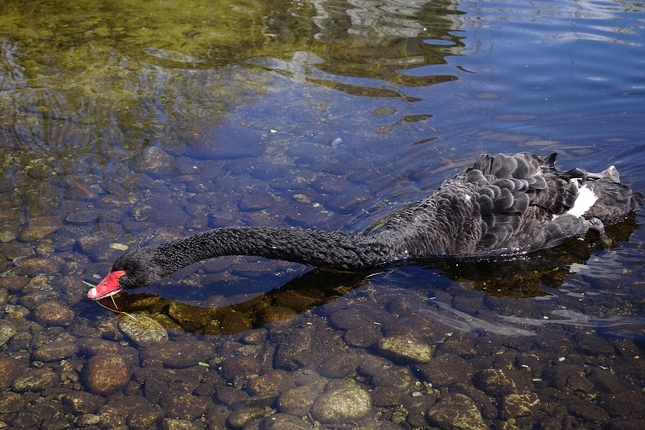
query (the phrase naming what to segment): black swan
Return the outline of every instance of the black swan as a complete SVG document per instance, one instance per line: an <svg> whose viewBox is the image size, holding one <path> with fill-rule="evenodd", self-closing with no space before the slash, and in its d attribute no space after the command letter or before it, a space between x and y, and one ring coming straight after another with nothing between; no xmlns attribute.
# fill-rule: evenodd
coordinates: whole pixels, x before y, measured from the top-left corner
<svg viewBox="0 0 645 430"><path fill-rule="evenodd" d="M562 172L555 168L555 153L543 158L526 152L513 155L480 155L472 167L443 182L437 190L425 199L405 207L377 223L362 233L332 232L314 229L259 227L226 227L200 233L167 243L145 247L127 252L115 262L110 273L95 287L88 292L88 298L98 300L128 289L154 284L179 269L203 260L226 255L258 256L338 269L363 269L403 260L417 260L441 257L475 257L480 258L510 256L556 246L573 238L583 237L591 228L604 236L604 226L619 222L632 212L641 208L642 196L620 182L617 170L612 166L597 175L577 168Z"/></svg>

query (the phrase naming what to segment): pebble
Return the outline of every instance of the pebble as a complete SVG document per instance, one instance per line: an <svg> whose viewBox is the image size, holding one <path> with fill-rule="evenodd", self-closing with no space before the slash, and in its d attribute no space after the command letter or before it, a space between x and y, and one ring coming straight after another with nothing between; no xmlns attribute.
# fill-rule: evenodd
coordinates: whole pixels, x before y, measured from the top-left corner
<svg viewBox="0 0 645 430"><path fill-rule="evenodd" d="M15 271L17 275L33 277L40 274L49 275L59 275L62 265L60 261L54 258L26 258L15 261Z"/></svg>
<svg viewBox="0 0 645 430"><path fill-rule="evenodd" d="M160 422L164 417L167 412L162 409L151 404L147 405L141 405L134 408L129 412L128 422L129 428L138 429L143 429L156 428L155 423Z"/></svg>
<svg viewBox="0 0 645 430"><path fill-rule="evenodd" d="M32 359L45 362L52 362L57 361L75 356L79 350L78 346L74 342L61 341L44 345L36 349L32 353Z"/></svg>
<svg viewBox="0 0 645 430"><path fill-rule="evenodd" d="M311 410L312 416L317 420L323 423L342 423L351 420L359 419L366 415L370 412L372 405L372 401L369 393L363 389L352 387L349 387L326 391L318 397L314 403Z"/></svg>
<svg viewBox="0 0 645 430"><path fill-rule="evenodd" d="M84 414L76 417L74 421L75 423L78 427L82 427L93 426L99 424L101 420L99 415L92 414Z"/></svg>
<svg viewBox="0 0 645 430"><path fill-rule="evenodd" d="M332 378L343 378L351 374L356 371L362 358L355 354L339 354L330 357L323 362L318 369L320 375Z"/></svg>
<svg viewBox="0 0 645 430"><path fill-rule="evenodd" d="M94 209L85 209L83 210L78 210L71 213L66 216L65 220L71 224L86 225L92 224L96 222L100 218L101 214L100 210Z"/></svg>
<svg viewBox="0 0 645 430"><path fill-rule="evenodd" d="M118 325L119 330L128 338L141 347L147 347L158 344L164 344L168 342L169 338L167 330L157 321L142 313L127 315L123 318L119 320Z"/></svg>
<svg viewBox="0 0 645 430"><path fill-rule="evenodd" d="M476 387L488 395L495 397L500 397L509 395L517 392L517 388L515 382L508 376L504 370L498 369L483 369L475 374L473 381Z"/></svg>
<svg viewBox="0 0 645 430"><path fill-rule="evenodd" d="M19 232L18 238L21 242L30 243L36 242L46 237L62 228L62 224L59 222L48 217L42 217L40 218L32 218L26 226Z"/></svg>
<svg viewBox="0 0 645 430"><path fill-rule="evenodd" d="M5 344L15 335L17 331L14 325L3 320L0 324L0 346Z"/></svg>
<svg viewBox="0 0 645 430"><path fill-rule="evenodd" d="M292 370L304 367L311 363L314 358L313 343L311 332L307 330L294 330L287 333L280 341L274 356L274 366L281 369Z"/></svg>
<svg viewBox="0 0 645 430"><path fill-rule="evenodd" d="M431 346L411 336L391 336L381 339L378 343L378 351L383 355L397 361L417 363L430 363L433 351Z"/></svg>
<svg viewBox="0 0 645 430"><path fill-rule="evenodd" d="M20 229L19 223L15 222L7 222L0 224L0 242L4 243L8 243L17 238L19 233Z"/></svg>
<svg viewBox="0 0 645 430"><path fill-rule="evenodd" d="M140 169L146 172L151 178L160 179L172 173L175 168L175 159L159 147L152 146L148 146L141 152L135 162Z"/></svg>
<svg viewBox="0 0 645 430"><path fill-rule="evenodd" d="M121 402L116 402L104 405L97 410L97 414L100 418L101 428L106 429L126 429L127 427L128 405Z"/></svg>
<svg viewBox="0 0 645 430"><path fill-rule="evenodd" d="M431 363L415 365L416 370L421 373L426 381L437 387L446 387L456 382L466 382L470 380L473 372L473 366L469 362L454 354L445 354L433 359Z"/></svg>
<svg viewBox="0 0 645 430"><path fill-rule="evenodd" d="M186 393L181 393L177 391L169 390L161 400L160 405L167 415L182 419L193 420L198 418L206 412L209 403L205 398Z"/></svg>
<svg viewBox="0 0 645 430"><path fill-rule="evenodd" d="M5 389L11 386L14 380L18 378L23 372L25 368L25 365L16 359L6 357L8 358L0 358L0 389Z"/></svg>
<svg viewBox="0 0 645 430"><path fill-rule="evenodd" d="M310 410L319 393L315 388L307 385L303 385L284 391L280 396L277 403L278 409L282 412L297 416L306 416Z"/></svg>
<svg viewBox="0 0 645 430"><path fill-rule="evenodd" d="M201 428L187 420L183 420L166 418L162 422L162 426L163 430L200 430Z"/></svg>
<svg viewBox="0 0 645 430"><path fill-rule="evenodd" d="M123 357L119 355L110 353L97 355L89 359L83 368L82 377L85 384L89 392L104 395L113 393L122 388L130 381L130 369Z"/></svg>
<svg viewBox="0 0 645 430"><path fill-rule="evenodd" d="M259 361L250 357L241 355L226 359L221 364L221 375L228 381L232 382L239 378L247 379L251 376L260 374L261 366Z"/></svg>
<svg viewBox="0 0 645 430"><path fill-rule="evenodd" d="M274 370L268 372L265 374L250 380L247 384L247 391L253 396L277 397L280 393L294 387L294 383L293 379L289 373L283 370Z"/></svg>
<svg viewBox="0 0 645 430"><path fill-rule="evenodd" d="M237 410L230 414L227 420L228 425L233 428L242 428L255 419L264 417L267 412L264 408L255 407L257 408L242 408Z"/></svg>
<svg viewBox="0 0 645 430"><path fill-rule="evenodd" d="M76 414L94 414L98 409L101 406L105 403L105 399L103 397L82 391L71 391L64 395L62 399L63 405Z"/></svg>
<svg viewBox="0 0 645 430"><path fill-rule="evenodd" d="M65 327L71 324L75 317L75 312L68 307L63 301L49 301L40 304L35 307L32 312L34 319L44 326L61 326Z"/></svg>
<svg viewBox="0 0 645 430"><path fill-rule="evenodd" d="M480 430L485 430L489 428L484 421L477 405L467 395L457 393L455 394L449 394L443 398L427 412L428 421L433 425L443 430L459 429Z"/></svg>
<svg viewBox="0 0 645 430"><path fill-rule="evenodd" d="M0 278L0 288L7 289L12 292L16 292L21 290L29 283L30 279L29 277L17 276L8 276Z"/></svg>
<svg viewBox="0 0 645 430"><path fill-rule="evenodd" d="M33 310L39 305L49 302L56 301L60 298L60 294L55 291L45 289L43 290L38 290L39 287L35 286L39 283L32 281L24 290L36 290L32 292L24 295L20 299L20 303L27 308ZM46 285L42 287L47 288ZM34 281L37 279L34 277Z"/></svg>
<svg viewBox="0 0 645 430"><path fill-rule="evenodd" d="M37 369L27 373L26 375L16 378L11 385L13 391L20 392L32 391L37 392L53 387L59 380L59 376L50 369L46 368L41 369Z"/></svg>
<svg viewBox="0 0 645 430"><path fill-rule="evenodd" d="M531 416L536 413L540 403L540 400L537 394L533 392L526 392L522 393L518 393L510 394L504 397L502 402L501 415L504 420L508 420L513 418L525 416Z"/></svg>
<svg viewBox="0 0 645 430"><path fill-rule="evenodd" d="M13 413L20 411L23 407L25 403L21 396L15 393L10 392L0 393L0 414L4 414Z"/></svg>
<svg viewBox="0 0 645 430"><path fill-rule="evenodd" d="M275 414L266 418L261 424L264 429L271 430L308 430L313 428L310 424L306 422L303 418L291 415L285 414Z"/></svg>

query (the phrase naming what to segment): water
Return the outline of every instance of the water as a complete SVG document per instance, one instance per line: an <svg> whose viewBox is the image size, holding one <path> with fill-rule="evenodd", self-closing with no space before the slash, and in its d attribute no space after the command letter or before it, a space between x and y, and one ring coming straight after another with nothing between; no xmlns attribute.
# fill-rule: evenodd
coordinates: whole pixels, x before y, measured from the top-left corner
<svg viewBox="0 0 645 430"><path fill-rule="evenodd" d="M330 272L256 258L226 257L185 269L161 283L103 303L128 314L115 314L85 299L86 282L98 282L125 248L172 239L197 231L228 225L276 225L360 231L397 208L424 196L483 152L558 152L559 165L599 171L613 163L624 181L642 193L645 77L643 5L632 2L272 2L122 2L117 5L75 1L32 4L5 1L0 8L0 256L1 328L0 384L7 390L0 399L0 421L13 428L143 428L311 428L456 428L451 411L461 411L470 428L640 428L645 420L643 351L645 347L641 213L610 229L611 249L581 240L526 260L398 267L368 276ZM329 405L358 404L354 411Z"/></svg>

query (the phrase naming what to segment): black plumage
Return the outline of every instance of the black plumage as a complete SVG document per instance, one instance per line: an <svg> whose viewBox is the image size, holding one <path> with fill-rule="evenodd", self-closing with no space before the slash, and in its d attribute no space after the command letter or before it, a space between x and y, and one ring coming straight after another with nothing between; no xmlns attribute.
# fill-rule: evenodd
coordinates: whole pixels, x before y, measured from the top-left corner
<svg viewBox="0 0 645 430"><path fill-rule="evenodd" d="M494 257L524 253L555 246L571 239L584 236L590 228L603 233L603 226L618 222L631 212L641 208L642 196L619 182L618 172L612 167L597 175L575 168L565 172L555 168L555 153L543 158L529 153L510 155L479 155L473 166L445 181L435 192L425 199L405 207L361 233L331 232L313 229L261 227L231 227L212 230L167 243L142 248L126 253L115 262L112 270L119 273L119 288L132 288L151 284L181 268L199 261L225 255L251 255L341 269L361 269L408 259L423 259L439 257ZM578 214L570 212L577 204L577 199L595 198L591 207ZM106 297L105 291L93 291L91 298Z"/></svg>

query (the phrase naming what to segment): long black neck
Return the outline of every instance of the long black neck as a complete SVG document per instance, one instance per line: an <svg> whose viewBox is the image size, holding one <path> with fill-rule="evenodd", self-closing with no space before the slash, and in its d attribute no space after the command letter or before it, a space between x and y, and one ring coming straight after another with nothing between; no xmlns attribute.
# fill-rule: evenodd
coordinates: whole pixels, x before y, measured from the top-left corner
<svg viewBox="0 0 645 430"><path fill-rule="evenodd" d="M166 276L188 265L211 258L228 255L260 256L265 258L283 260L316 266L343 269L357 269L376 266L398 259L396 247L378 234L361 234L325 231L312 229L263 227L227 227L200 233L175 241L151 247L154 254L153 260L161 266L163 271L162 276Z"/></svg>

